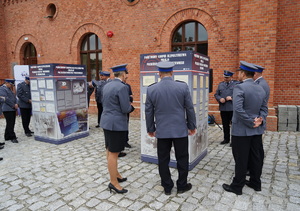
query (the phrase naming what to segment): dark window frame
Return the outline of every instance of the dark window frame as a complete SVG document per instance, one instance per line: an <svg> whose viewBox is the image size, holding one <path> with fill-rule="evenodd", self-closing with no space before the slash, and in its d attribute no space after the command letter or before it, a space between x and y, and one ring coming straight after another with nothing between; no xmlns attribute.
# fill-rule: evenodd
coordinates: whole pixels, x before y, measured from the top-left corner
<svg viewBox="0 0 300 211"><path fill-rule="evenodd" d="M24 50L24 54L23 61L24 65L30 65L37 64L37 54L35 46L30 42L27 42L29 43L25 46Z"/></svg>
<svg viewBox="0 0 300 211"><path fill-rule="evenodd" d="M178 48L179 49L175 51L183 51L188 50L187 47L193 47L194 49L194 51L201 53L205 55L208 55L208 34L207 34L206 34L207 38L206 40L202 41L197 41L199 40L198 38L199 34L198 33L198 28L201 24L206 31L206 33L207 33L207 31L205 27L200 23L196 21L186 21L177 26L172 35L171 46L171 51L174 51L174 48ZM186 25L191 23L193 23L195 24L194 29L194 41L185 41L186 37ZM181 28L182 32L181 42L174 42L174 37L175 39L176 34ZM202 47L200 46L201 44L202 46Z"/></svg>
<svg viewBox="0 0 300 211"><path fill-rule="evenodd" d="M86 65L87 68L87 80L90 81L94 79L97 80L99 80L99 71L102 71L102 46L100 38L95 34L93 33L88 33L90 34L86 34L82 40L80 47L80 60L81 64ZM91 54L95 54L96 56L95 61L96 67L96 71L95 78L92 78L91 65ZM90 50L91 46L90 39L91 36L95 36L95 50ZM85 64L83 61L83 55L86 55L87 63ZM83 48L86 41L87 46L87 50L83 50ZM99 54L101 54L101 62L99 62ZM98 45L100 44L101 46Z"/></svg>

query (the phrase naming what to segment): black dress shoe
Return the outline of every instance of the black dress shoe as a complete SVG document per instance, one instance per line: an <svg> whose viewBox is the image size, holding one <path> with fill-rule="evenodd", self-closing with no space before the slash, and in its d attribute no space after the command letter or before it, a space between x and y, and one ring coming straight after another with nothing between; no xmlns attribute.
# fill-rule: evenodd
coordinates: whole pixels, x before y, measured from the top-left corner
<svg viewBox="0 0 300 211"><path fill-rule="evenodd" d="M190 190L191 190L192 186L192 184L190 183L188 183L185 188L181 189L179 189L177 190L177 194L181 194Z"/></svg>
<svg viewBox="0 0 300 211"><path fill-rule="evenodd" d="M164 190L165 195L171 195L171 190Z"/></svg>
<svg viewBox="0 0 300 211"><path fill-rule="evenodd" d="M0 146L5 145L5 142L1 143L0 142Z"/></svg>
<svg viewBox="0 0 300 211"><path fill-rule="evenodd" d="M2 156L1 158L0 156L0 161L3 160Z"/></svg>
<svg viewBox="0 0 300 211"><path fill-rule="evenodd" d="M118 156L118 157L122 157L126 156L126 153L122 152L120 152Z"/></svg>
<svg viewBox="0 0 300 211"><path fill-rule="evenodd" d="M14 143L19 143L17 139L12 139L11 142Z"/></svg>
<svg viewBox="0 0 300 211"><path fill-rule="evenodd" d="M35 133L31 131L28 133L33 134Z"/></svg>
<svg viewBox="0 0 300 211"><path fill-rule="evenodd" d="M230 143L228 142L230 141L223 140L220 144L222 145Z"/></svg>
<svg viewBox="0 0 300 211"><path fill-rule="evenodd" d="M101 126L99 125L94 126L97 128L98 128Z"/></svg>
<svg viewBox="0 0 300 211"><path fill-rule="evenodd" d="M131 148L133 147L129 144L127 143L126 142L125 147L130 148Z"/></svg>
<svg viewBox="0 0 300 211"><path fill-rule="evenodd" d="M33 134L29 133L24 134L28 137L32 137L32 135Z"/></svg>
<svg viewBox="0 0 300 211"><path fill-rule="evenodd" d="M3 149L4 147L4 145L2 145L1 144L0 149Z"/></svg>
<svg viewBox="0 0 300 211"><path fill-rule="evenodd" d="M242 195L242 191L238 191L234 190L231 186L227 184L223 184L222 186L225 191L235 193L237 195Z"/></svg>
<svg viewBox="0 0 300 211"><path fill-rule="evenodd" d="M109 183L108 187L110 191L111 194L112 190L113 190L117 193L124 194L122 193L127 193L128 191L128 190L123 188L123 189L120 190L115 187L115 186L110 183Z"/></svg>
<svg viewBox="0 0 300 211"><path fill-rule="evenodd" d="M260 187L256 187L249 181L247 179L245 184L249 187L255 190L256 191L261 191L261 188Z"/></svg>
<svg viewBox="0 0 300 211"><path fill-rule="evenodd" d="M117 179L119 183L127 181L127 178L117 178Z"/></svg>

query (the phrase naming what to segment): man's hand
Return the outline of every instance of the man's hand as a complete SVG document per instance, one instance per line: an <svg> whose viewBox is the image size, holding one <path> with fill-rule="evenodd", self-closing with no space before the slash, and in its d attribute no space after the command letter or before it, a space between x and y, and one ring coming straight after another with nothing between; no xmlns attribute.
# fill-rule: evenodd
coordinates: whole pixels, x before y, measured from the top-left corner
<svg viewBox="0 0 300 211"><path fill-rule="evenodd" d="M192 129L194 130L188 130L188 135L194 135L196 133L196 129Z"/></svg>
<svg viewBox="0 0 300 211"><path fill-rule="evenodd" d="M16 109L18 109L18 104L15 104L14 107Z"/></svg>
<svg viewBox="0 0 300 211"><path fill-rule="evenodd" d="M151 137L155 137L155 132L148 132L148 135Z"/></svg>
<svg viewBox="0 0 300 211"><path fill-rule="evenodd" d="M222 103L225 103L227 101L223 98L222 97L219 101Z"/></svg>
<svg viewBox="0 0 300 211"><path fill-rule="evenodd" d="M254 126L252 127L256 128L258 127L262 124L263 118L262 117L256 117L254 120Z"/></svg>
<svg viewBox="0 0 300 211"><path fill-rule="evenodd" d="M231 96L227 96L226 99L226 101L232 101L232 97Z"/></svg>

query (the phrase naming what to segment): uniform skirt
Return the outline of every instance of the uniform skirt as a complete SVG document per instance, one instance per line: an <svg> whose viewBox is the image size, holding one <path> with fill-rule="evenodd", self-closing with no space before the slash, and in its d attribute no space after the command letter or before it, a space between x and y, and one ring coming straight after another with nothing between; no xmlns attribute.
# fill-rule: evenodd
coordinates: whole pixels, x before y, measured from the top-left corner
<svg viewBox="0 0 300 211"><path fill-rule="evenodd" d="M127 136L127 131L114 131L106 130L104 129L105 142L105 146L108 151L113 152L120 152L124 150L125 146L125 144Z"/></svg>

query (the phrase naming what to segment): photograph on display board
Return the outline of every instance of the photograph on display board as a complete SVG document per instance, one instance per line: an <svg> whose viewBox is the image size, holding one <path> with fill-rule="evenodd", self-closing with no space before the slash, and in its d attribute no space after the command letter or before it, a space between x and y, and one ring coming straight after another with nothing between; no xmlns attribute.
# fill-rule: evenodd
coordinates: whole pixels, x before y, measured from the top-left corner
<svg viewBox="0 0 300 211"><path fill-rule="evenodd" d="M60 138L60 132L58 132L58 125L57 121L56 116L55 114L43 113L34 113L33 116L33 121L35 136L38 136L51 138L55 139Z"/></svg>
<svg viewBox="0 0 300 211"><path fill-rule="evenodd" d="M71 88L71 82L68 80L58 80L56 83L56 87L58 91L63 90L70 90Z"/></svg>
<svg viewBox="0 0 300 211"><path fill-rule="evenodd" d="M84 80L75 80L72 82L72 86L73 94L85 94L85 84Z"/></svg>
<svg viewBox="0 0 300 211"><path fill-rule="evenodd" d="M79 129L78 132L87 131L88 131L88 109L86 108L81 108L83 109L78 109L77 108L76 113L78 124Z"/></svg>
<svg viewBox="0 0 300 211"><path fill-rule="evenodd" d="M57 116L59 125L61 132L64 136L64 137L69 135L71 134L79 131L79 127L77 119L76 111L74 110L68 110L66 111L62 111L57 113Z"/></svg>
<svg viewBox="0 0 300 211"><path fill-rule="evenodd" d="M190 153L190 161L192 161L197 158L197 156L201 155L202 152L206 149L208 145L207 140L207 124L205 121L201 121L199 125L197 125L197 132L194 136L190 136L191 145L190 143L190 145L191 147L189 151Z"/></svg>

